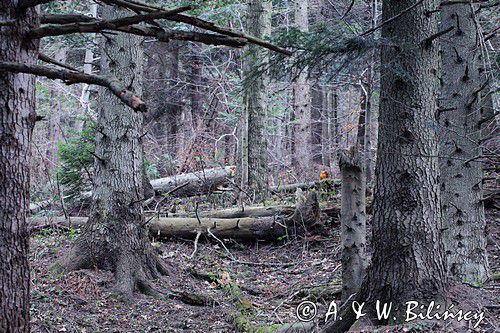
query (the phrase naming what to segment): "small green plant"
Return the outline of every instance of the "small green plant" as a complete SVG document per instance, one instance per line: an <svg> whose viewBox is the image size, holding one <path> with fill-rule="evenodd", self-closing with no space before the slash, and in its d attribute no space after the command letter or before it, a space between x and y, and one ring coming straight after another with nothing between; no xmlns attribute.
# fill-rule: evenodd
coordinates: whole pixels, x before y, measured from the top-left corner
<svg viewBox="0 0 500 333"><path fill-rule="evenodd" d="M58 156L61 162L57 172L57 177L62 185L67 186L68 190L67 194L72 196L83 191L90 185L93 169L95 146L96 123L92 121L88 121L84 129L80 132L72 131L73 136L65 142L58 143Z"/></svg>

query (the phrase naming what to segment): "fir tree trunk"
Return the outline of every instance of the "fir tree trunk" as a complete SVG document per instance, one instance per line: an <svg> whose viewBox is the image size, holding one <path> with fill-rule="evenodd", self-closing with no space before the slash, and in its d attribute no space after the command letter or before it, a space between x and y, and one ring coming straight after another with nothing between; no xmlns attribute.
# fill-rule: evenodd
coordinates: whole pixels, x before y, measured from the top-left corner
<svg viewBox="0 0 500 333"><path fill-rule="evenodd" d="M30 275L28 260L28 245L29 235L27 230L26 215L29 211L29 163L31 138L36 116L35 109L35 77L27 74L16 74L4 72L0 75L0 237L0 332L16 333L29 332L29 295ZM31 65L36 64L38 52L38 41L24 40L23 35L38 25L38 16L37 9L18 10L18 1L5 0L0 2L0 21L5 22L14 21L13 25L0 27L1 32L0 45L0 61L16 62Z"/></svg>
<svg viewBox="0 0 500 333"><path fill-rule="evenodd" d="M438 304L443 303L447 280L444 247L441 237L442 223L440 201L438 147L437 135L432 125L437 104L439 61L437 40L426 39L438 33L438 16L425 14L439 7L438 0L389 0L383 2L383 21L397 17L382 27L382 38L391 42L381 48L381 67L385 69L381 81L381 95L378 150L376 166L376 177L372 236L374 253L361 288L354 300L366 303L367 316L376 323L403 322L405 318L405 303L410 300L425 304L435 300ZM342 321L333 322L325 328L326 332L346 332L356 319L351 309L341 315ZM391 318L379 320L374 312L377 299L382 303L392 302ZM410 11L402 12L411 6L415 6Z"/></svg>
<svg viewBox="0 0 500 333"><path fill-rule="evenodd" d="M241 180L241 186L244 193L242 198L252 201L259 201L265 197L269 187L266 130L265 132L267 114L269 79L266 71L258 77L251 79L250 85L245 93L245 103L241 118L239 163L237 171ZM272 1L266 0L252 0L249 4L249 19L248 23L249 33L260 38L265 38L271 36L271 23ZM257 68L265 68L269 61L269 51L255 45L250 45L245 60L244 76L248 78L251 72Z"/></svg>
<svg viewBox="0 0 500 333"><path fill-rule="evenodd" d="M482 154L480 143L481 137L480 91L483 80L478 69L481 50L479 42L481 33L475 20L474 6L470 4L458 3L441 7L442 22L441 31L453 26L453 30L443 37L442 48L442 60L443 66L441 100L440 107L442 111L439 118L441 131L440 144L440 157L442 206L445 231L443 235L447 249L448 271L451 276L463 282L474 284L481 284L488 278L488 262L486 252L486 226L484 208L482 200L482 182L483 174L481 162L476 158Z"/></svg>
<svg viewBox="0 0 500 333"><path fill-rule="evenodd" d="M143 115L128 108L107 90L101 89L99 93L94 184L91 210L88 222L68 255L61 263L62 270L73 270L96 267L113 271L115 275L117 293L128 300L134 290L151 291L148 280L166 272L150 245L144 219L142 203L144 199L143 182L143 152L141 143L143 119ZM107 36L103 41L102 48L101 69L104 73L118 77L138 95L142 95L142 71L143 63L142 38L133 35L119 34L112 37ZM112 19L127 13L110 6L104 6L103 11L103 18Z"/></svg>

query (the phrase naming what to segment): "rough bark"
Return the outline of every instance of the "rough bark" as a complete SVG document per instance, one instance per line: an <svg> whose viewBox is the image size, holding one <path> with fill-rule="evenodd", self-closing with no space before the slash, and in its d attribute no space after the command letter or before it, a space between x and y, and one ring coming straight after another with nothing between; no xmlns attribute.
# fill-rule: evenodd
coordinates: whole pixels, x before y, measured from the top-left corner
<svg viewBox="0 0 500 333"><path fill-rule="evenodd" d="M341 209L341 217L342 265L342 300L344 301L357 292L361 286L365 271L366 265L366 181L363 158L359 151L359 147L355 145L349 151L340 153L339 164L342 178Z"/></svg>
<svg viewBox="0 0 500 333"><path fill-rule="evenodd" d="M238 166L238 178L241 183L241 199L245 201L260 201L266 197L269 185L266 126L269 88L269 76L266 70L260 76L253 79L245 92L243 109L241 117ZM271 34L271 24L272 0L250 0L248 7L248 29L251 34L259 38L268 38ZM269 62L269 51L261 48L256 45L250 45L244 61L244 77L248 78L256 68L265 68Z"/></svg>
<svg viewBox="0 0 500 333"><path fill-rule="evenodd" d="M439 304L443 302L447 280L444 247L441 237L442 225L439 182L438 140L432 122L437 105L439 61L437 40L431 41L427 39L438 32L438 17L427 13L439 7L439 0L389 0L383 2L383 21L391 20L382 27L382 37L392 42L383 46L381 52L381 66L384 70L381 83L379 134L372 236L374 251L371 262L360 290L353 299L359 302L366 302L367 316L376 323L403 322L405 303L411 299L425 305L434 300ZM342 314L343 321L332 322L325 327L325 332L346 332L355 320L355 314L348 307ZM375 300L392 303L391 319L387 320L378 320L375 313Z"/></svg>
<svg viewBox="0 0 500 333"><path fill-rule="evenodd" d="M60 263L61 269L67 271L95 267L113 271L116 279L116 293L128 300L135 289L146 292L151 291L148 279L157 277L166 271L150 245L144 219L142 204L144 199L143 184L143 165L141 140L142 134L143 114L124 107L122 103L107 90L101 90L99 96L95 158L95 171L92 204L89 220L70 252ZM119 78L139 95L141 94L143 53L141 44L143 39L129 35L116 35L112 37L107 36L103 41L102 48L101 69L104 73L111 74ZM125 12L106 5L103 9L103 17L109 20Z"/></svg>
<svg viewBox="0 0 500 333"><path fill-rule="evenodd" d="M294 166L298 173L298 180L306 180L312 177L311 171L312 161L312 142L311 119L311 99L310 84L308 81L308 68L303 68L297 75L293 86L294 102L294 115L295 119L294 132ZM308 12L309 0L296 0L294 9L295 23L296 28L303 32L308 32L309 28Z"/></svg>
<svg viewBox="0 0 500 333"><path fill-rule="evenodd" d="M29 207L29 167L30 143L36 116L35 109L35 77L29 74L13 73L3 73L0 77L0 237L0 332L29 332L29 290L30 278L28 260L28 237L26 217ZM0 2L0 21L13 21L12 25L0 27L0 61L25 63L31 65L36 63L38 55L38 41L24 41L23 36L31 29L38 25L38 14L36 9L30 8L23 10L17 8L18 1L5 0Z"/></svg>
<svg viewBox="0 0 500 333"><path fill-rule="evenodd" d="M463 282L474 284L482 284L488 277L488 262L486 252L486 225L484 207L482 200L482 163L476 159L482 152L480 143L481 137L480 90L485 78L479 73L481 47L480 43L481 33L475 20L474 6L467 3L456 3L441 7L441 31L453 26L452 31L442 37L442 64L443 68L440 104L440 126L442 130L440 138L440 158L442 207L445 230L443 236L445 241L449 275Z"/></svg>

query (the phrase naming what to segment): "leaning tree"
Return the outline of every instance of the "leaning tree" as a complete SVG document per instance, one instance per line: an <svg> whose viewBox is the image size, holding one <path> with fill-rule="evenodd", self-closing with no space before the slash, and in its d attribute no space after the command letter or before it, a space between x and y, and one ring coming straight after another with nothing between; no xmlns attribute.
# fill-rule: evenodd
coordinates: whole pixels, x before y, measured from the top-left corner
<svg viewBox="0 0 500 333"><path fill-rule="evenodd" d="M207 44L240 47L252 43L282 53L288 52L265 41L248 35L218 26L210 22L185 14L191 7L185 7L169 10L136 1L118 0L100 0L104 4L127 10L131 14L116 18L101 19L80 15L60 15L40 14L39 6L53 0L0 0L0 7L0 109L0 313L0 332L29 332L29 269L27 257L28 251L28 230L26 220L29 203L29 167L31 135L37 119L35 104L35 76L42 76L52 79L59 79L68 84L82 83L98 85L108 89L109 93L136 112L145 112L147 108L141 97L128 86L129 82L123 82L111 76L88 74L39 53L39 40L45 37L78 33L99 33L104 32L123 33L154 38L162 42L173 40L193 41ZM113 271L118 281L125 281L122 275L130 278L127 286L118 289L124 292L130 292L145 282L140 275L132 276L127 261L119 259L129 255L129 262L150 264L152 255L148 247L142 245L147 243L144 223L132 208L119 206L115 202L110 204L127 218L119 230L113 230L122 238L120 243L128 246L110 247L106 240L107 231L116 227L110 223L117 220L101 217L93 225L94 229L86 228L82 236L82 242L88 239L84 233L92 231L96 237L92 241L92 256L66 268L74 269L85 267L90 262ZM209 33L171 29L159 20L183 23L209 31ZM51 65L37 65L38 59ZM159 266L148 265L150 269L157 270ZM139 203L127 202L133 207Z"/></svg>

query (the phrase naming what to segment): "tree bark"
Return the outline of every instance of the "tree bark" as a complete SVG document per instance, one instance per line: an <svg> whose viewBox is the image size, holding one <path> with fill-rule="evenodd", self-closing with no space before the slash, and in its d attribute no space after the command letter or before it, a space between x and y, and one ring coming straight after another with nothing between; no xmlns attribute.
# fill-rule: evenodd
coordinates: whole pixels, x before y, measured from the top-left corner
<svg viewBox="0 0 500 333"><path fill-rule="evenodd" d="M252 72L257 68L264 69L269 64L269 51L254 45L250 45L244 61L244 77L248 78L251 82L245 93L244 99L245 103L242 112L240 126L240 142L238 164L238 178L241 182L241 188L240 199L247 202L260 201L267 196L269 183L266 128L269 85L269 76L266 70L257 78L249 78ZM248 27L249 33L259 38L268 38L271 34L272 0L250 0L248 7Z"/></svg>
<svg viewBox="0 0 500 333"><path fill-rule="evenodd" d="M0 332L30 332L29 300L30 280L28 258L28 236L26 218L29 207L29 168L30 144L36 117L35 106L35 77L29 74L15 73L3 73L0 77L0 238ZM29 30L38 26L38 13L36 8L18 9L18 1L5 0L0 2L0 21L13 21L12 25L0 27L1 32L0 45L0 61L25 63L31 65L36 63L38 55L38 41L28 41L22 38Z"/></svg>
<svg viewBox="0 0 500 333"><path fill-rule="evenodd" d="M294 114L295 118L294 133L294 166L298 174L298 180L308 180L313 176L311 172L312 160L312 149L311 110L311 101L310 84L308 81L308 68L303 68L297 76L293 86L294 102ZM294 9L295 19L295 24L296 28L303 32L309 32L308 10L309 0L296 0Z"/></svg>
<svg viewBox="0 0 500 333"><path fill-rule="evenodd" d="M95 171L92 204L89 220L70 252L60 263L61 269L67 271L95 267L113 271L116 279L116 293L129 300L134 290L138 289L145 292L151 291L148 280L157 277L166 271L150 245L144 219L142 203L144 199L143 184L143 164L141 140L142 136L143 114L124 107L122 103L107 90L101 89L99 97L95 158ZM103 41L102 48L101 69L104 73L116 76L139 95L142 93L142 67L143 61L142 38L130 35L119 34L112 37L107 36ZM111 19L127 12L111 6L104 6L102 15L106 19Z"/></svg>
<svg viewBox="0 0 500 333"><path fill-rule="evenodd" d="M444 302L447 280L444 247L441 237L442 223L440 201L438 147L437 135L431 125L437 105L439 58L437 41L427 39L438 32L438 16L426 14L439 7L439 0L389 0L383 2L383 21L391 20L382 27L382 38L391 42L381 47L381 66L385 72L381 78L380 119L372 236L374 253L361 288L353 299L359 302L366 302L367 316L378 324L405 322L405 303L411 299L425 305L434 300L438 305ZM352 309L347 308L341 315L344 320L331 323L325 327L325 332L346 332L356 319ZM375 303L378 299L382 304L392 302L391 318L378 320L375 311ZM404 11L412 6L412 11Z"/></svg>
<svg viewBox="0 0 500 333"><path fill-rule="evenodd" d="M467 3L456 3L441 7L441 31L453 26L452 32L443 36L442 51L443 72L440 109L444 111L440 115L440 125L442 132L440 139L440 158L442 207L445 230L443 236L445 240L449 274L460 281L476 285L484 283L488 277L488 263L486 251L486 225L484 207L482 200L482 163L475 159L483 153L480 144L481 136L480 91L485 78L479 73L481 46L479 41L481 33L475 20L475 6Z"/></svg>
<svg viewBox="0 0 500 333"><path fill-rule="evenodd" d="M359 146L353 145L349 151L340 153L339 164L342 178L341 213L342 269L342 300L345 301L353 294L357 293L361 285L365 273L366 263L366 181L363 158Z"/></svg>

